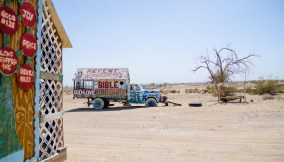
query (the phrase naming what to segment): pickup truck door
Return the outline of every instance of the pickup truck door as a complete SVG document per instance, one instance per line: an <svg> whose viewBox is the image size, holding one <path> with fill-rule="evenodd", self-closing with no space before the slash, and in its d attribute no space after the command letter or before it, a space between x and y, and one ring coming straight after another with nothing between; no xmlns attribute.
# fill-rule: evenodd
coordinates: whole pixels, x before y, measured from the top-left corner
<svg viewBox="0 0 284 162"><path fill-rule="evenodd" d="M129 103L133 103L140 104L144 103L143 100L143 93L140 88L139 85L135 84L132 84L130 87L130 98Z"/></svg>

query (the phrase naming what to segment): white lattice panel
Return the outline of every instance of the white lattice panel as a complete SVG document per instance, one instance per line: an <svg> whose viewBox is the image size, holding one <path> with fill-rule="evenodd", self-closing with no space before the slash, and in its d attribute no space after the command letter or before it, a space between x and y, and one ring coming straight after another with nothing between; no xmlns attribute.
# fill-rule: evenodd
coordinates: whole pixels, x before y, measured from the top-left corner
<svg viewBox="0 0 284 162"><path fill-rule="evenodd" d="M63 120L62 116L63 108L63 98L62 96L63 92L63 88L62 81L58 80L50 80L41 78L40 85L40 113L41 117L40 130L40 160L43 160L52 156L56 153L58 149L62 148L64 146L63 133ZM43 16L42 33L41 48L42 52L41 61L41 72L44 72L52 74L62 74L62 44L55 27L54 27L48 7L43 0Z"/></svg>

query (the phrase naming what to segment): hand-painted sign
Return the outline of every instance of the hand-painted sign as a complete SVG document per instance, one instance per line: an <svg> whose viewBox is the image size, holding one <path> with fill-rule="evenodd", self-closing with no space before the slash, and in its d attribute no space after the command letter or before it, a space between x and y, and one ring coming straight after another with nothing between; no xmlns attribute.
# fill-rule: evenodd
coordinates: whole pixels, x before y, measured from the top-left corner
<svg viewBox="0 0 284 162"><path fill-rule="evenodd" d="M122 89L97 89L96 91L96 95L104 95L115 96L119 95L117 96L122 95L126 96L125 95L127 94L125 88L124 90Z"/></svg>
<svg viewBox="0 0 284 162"><path fill-rule="evenodd" d="M25 65L22 65L18 72L17 79L17 80L19 87L25 90L29 90L34 84L34 79L35 77L33 68L29 65L27 64L23 64Z"/></svg>
<svg viewBox="0 0 284 162"><path fill-rule="evenodd" d="M35 56L36 51L37 47L37 43L36 39L34 35L29 33L25 33L21 38L21 42L20 42L22 50L23 50L23 54L26 56L31 58Z"/></svg>
<svg viewBox="0 0 284 162"><path fill-rule="evenodd" d="M103 97L101 96L105 97L108 96L106 97L119 98L126 98L127 93L125 89L104 89L90 90L86 90L82 89L80 90L74 90L73 93L74 95L84 97Z"/></svg>
<svg viewBox="0 0 284 162"><path fill-rule="evenodd" d="M91 80L108 79L129 79L128 69L124 68L116 68L118 69L113 68L99 69L101 68L96 69L80 68L77 71L76 77L81 80Z"/></svg>
<svg viewBox="0 0 284 162"><path fill-rule="evenodd" d="M20 12L22 19L23 24L27 27L33 27L35 25L36 21L36 12L33 6L30 2L24 2L20 8Z"/></svg>
<svg viewBox="0 0 284 162"><path fill-rule="evenodd" d="M95 90L74 90L73 94L74 93L76 95L90 96L95 95Z"/></svg>
<svg viewBox="0 0 284 162"><path fill-rule="evenodd" d="M14 73L16 71L18 63L17 56L15 52L12 48L8 47L2 47L0 50L0 72L4 73L2 74L10 75Z"/></svg>
<svg viewBox="0 0 284 162"><path fill-rule="evenodd" d="M11 35L15 34L18 28L18 22L16 13L10 8L6 7L7 6L2 6L0 9L0 30L4 33L10 35Z"/></svg>
<svg viewBox="0 0 284 162"><path fill-rule="evenodd" d="M118 88L118 81L99 81L98 84L98 88Z"/></svg>

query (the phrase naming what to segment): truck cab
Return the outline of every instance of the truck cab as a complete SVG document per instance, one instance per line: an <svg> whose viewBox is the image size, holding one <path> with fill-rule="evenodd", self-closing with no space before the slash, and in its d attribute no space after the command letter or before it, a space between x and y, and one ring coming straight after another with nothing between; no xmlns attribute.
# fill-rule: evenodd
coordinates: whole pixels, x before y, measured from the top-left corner
<svg viewBox="0 0 284 162"><path fill-rule="evenodd" d="M157 90L150 90L144 89L142 85L140 84L130 84L130 92L129 101L127 102L134 104L145 104L146 107L153 107L157 106L158 102L161 102L162 100L161 93Z"/></svg>

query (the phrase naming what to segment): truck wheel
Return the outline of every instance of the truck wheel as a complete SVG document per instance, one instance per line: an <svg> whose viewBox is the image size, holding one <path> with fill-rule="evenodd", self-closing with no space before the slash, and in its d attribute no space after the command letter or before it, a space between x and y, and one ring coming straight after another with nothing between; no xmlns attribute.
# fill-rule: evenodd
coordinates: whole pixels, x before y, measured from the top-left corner
<svg viewBox="0 0 284 162"><path fill-rule="evenodd" d="M148 107L156 107L157 105L157 101L153 98L148 98L145 103L145 106Z"/></svg>
<svg viewBox="0 0 284 162"><path fill-rule="evenodd" d="M93 100L93 108L97 110L99 110L103 108L104 108L105 103L104 102L101 98L97 98Z"/></svg>

